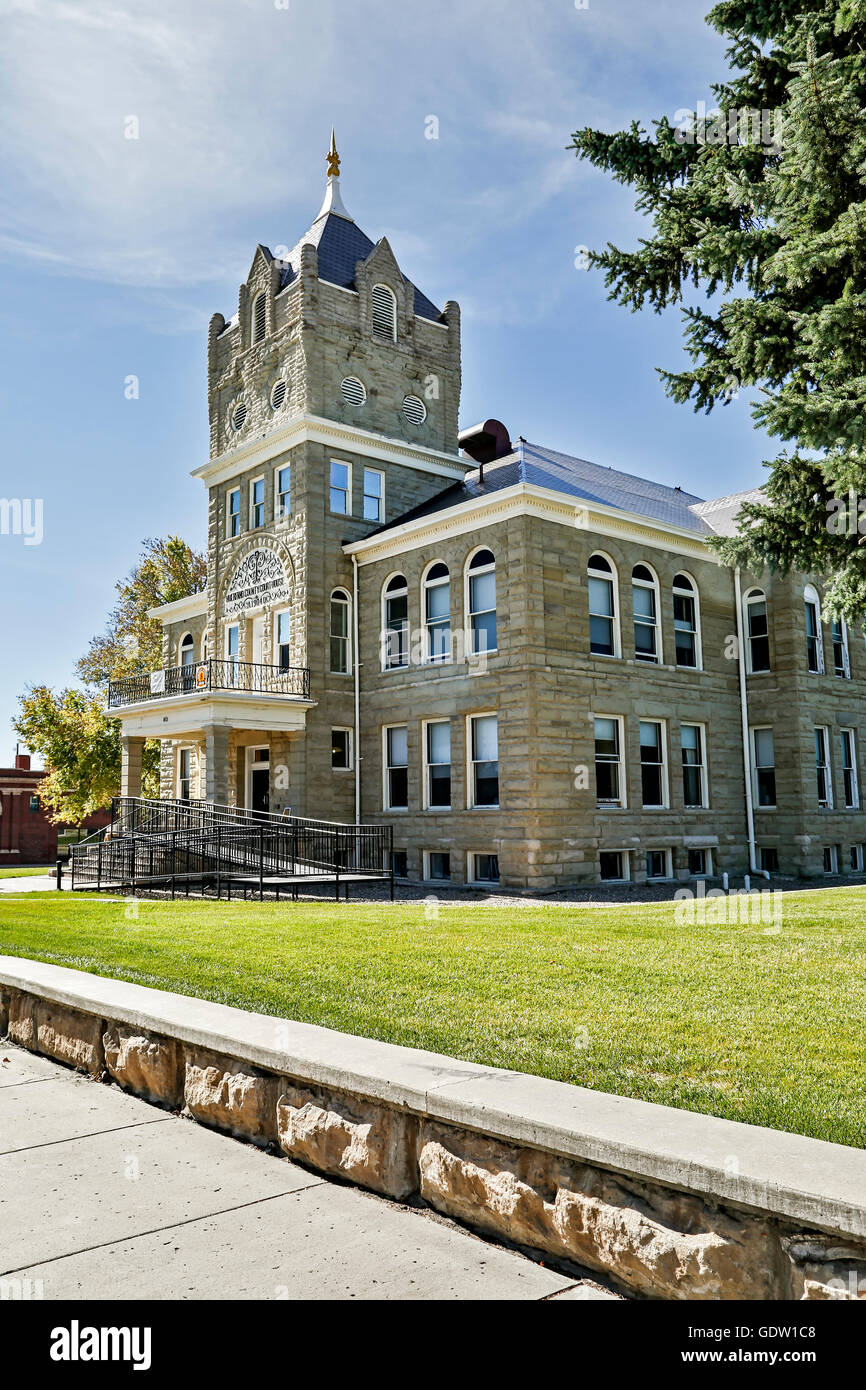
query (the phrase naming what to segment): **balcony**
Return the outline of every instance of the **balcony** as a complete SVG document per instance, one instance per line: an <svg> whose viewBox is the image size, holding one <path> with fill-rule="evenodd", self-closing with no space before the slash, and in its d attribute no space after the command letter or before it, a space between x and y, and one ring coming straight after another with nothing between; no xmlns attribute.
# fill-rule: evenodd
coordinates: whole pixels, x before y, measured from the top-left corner
<svg viewBox="0 0 866 1390"><path fill-rule="evenodd" d="M285 668L238 661L209 659L205 661L134 676L111 682L108 691L108 709L118 709L182 697L206 698L215 693L286 698L310 702L310 673L308 668Z"/></svg>

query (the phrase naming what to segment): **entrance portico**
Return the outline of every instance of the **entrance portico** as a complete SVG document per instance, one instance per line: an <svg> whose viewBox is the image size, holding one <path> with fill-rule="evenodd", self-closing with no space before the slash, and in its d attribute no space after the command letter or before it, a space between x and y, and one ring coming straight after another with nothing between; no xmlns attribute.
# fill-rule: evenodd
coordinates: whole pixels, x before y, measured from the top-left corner
<svg viewBox="0 0 866 1390"><path fill-rule="evenodd" d="M289 776L284 763L288 745L305 733L307 712L317 703L304 694L287 694L233 689L163 695L147 693L148 698L136 699L137 691L122 688L129 683L120 682L111 688L109 708L122 724L121 795L140 796L142 753L145 739L160 739L163 751L163 795L205 800L220 805L234 805L279 810L289 802ZM282 683L292 673L275 670L275 678ZM281 785L272 788L275 772L280 774ZM271 751L274 747L280 752L279 766ZM308 690L308 681L299 681L300 688Z"/></svg>

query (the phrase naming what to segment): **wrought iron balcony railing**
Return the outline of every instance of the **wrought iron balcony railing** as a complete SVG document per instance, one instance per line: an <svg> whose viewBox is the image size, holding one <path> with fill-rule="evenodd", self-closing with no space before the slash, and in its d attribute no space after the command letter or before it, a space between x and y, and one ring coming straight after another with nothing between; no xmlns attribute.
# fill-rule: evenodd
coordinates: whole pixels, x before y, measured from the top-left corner
<svg viewBox="0 0 866 1390"><path fill-rule="evenodd" d="M111 682L108 691L108 707L115 708L162 698L202 694L212 691L231 691L310 699L310 674L308 668L285 668L241 661L208 659L200 662L134 676Z"/></svg>

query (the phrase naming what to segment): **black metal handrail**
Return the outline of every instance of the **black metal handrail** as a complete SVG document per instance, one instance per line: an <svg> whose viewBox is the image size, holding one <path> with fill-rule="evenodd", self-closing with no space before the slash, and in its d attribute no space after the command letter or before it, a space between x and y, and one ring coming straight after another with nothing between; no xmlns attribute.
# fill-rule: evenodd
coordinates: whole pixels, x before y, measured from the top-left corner
<svg viewBox="0 0 866 1390"><path fill-rule="evenodd" d="M200 662L136 675L110 682L108 690L108 707L112 708L163 698L204 693L214 690L277 695L310 699L310 673L308 668L282 667L232 660L208 659Z"/></svg>
<svg viewBox="0 0 866 1390"><path fill-rule="evenodd" d="M292 816L288 814L232 806L196 799L147 798L116 796L111 801L111 820L109 837L211 828L219 824L233 826L264 823L283 826L291 822L304 827L326 830L345 830L347 823Z"/></svg>
<svg viewBox="0 0 866 1390"><path fill-rule="evenodd" d="M252 812L200 802L117 797L112 801L112 820L107 839L71 847L72 888L131 888L153 886L170 887L173 896L178 883L212 885L219 896L222 884L242 883L258 888L260 897L275 884L299 884L324 880L334 883L338 896L341 884L354 879L386 880L394 893L393 854L393 827L380 825L354 825Z"/></svg>

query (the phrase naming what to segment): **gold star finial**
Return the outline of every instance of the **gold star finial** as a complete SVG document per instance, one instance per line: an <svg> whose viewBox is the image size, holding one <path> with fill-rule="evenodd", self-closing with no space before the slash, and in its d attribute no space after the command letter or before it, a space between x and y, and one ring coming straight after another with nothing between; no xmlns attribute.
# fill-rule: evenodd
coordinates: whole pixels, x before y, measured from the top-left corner
<svg viewBox="0 0 866 1390"><path fill-rule="evenodd" d="M328 177L339 177L340 171L340 158L336 148L334 127L332 126L330 149L327 156L328 166Z"/></svg>

